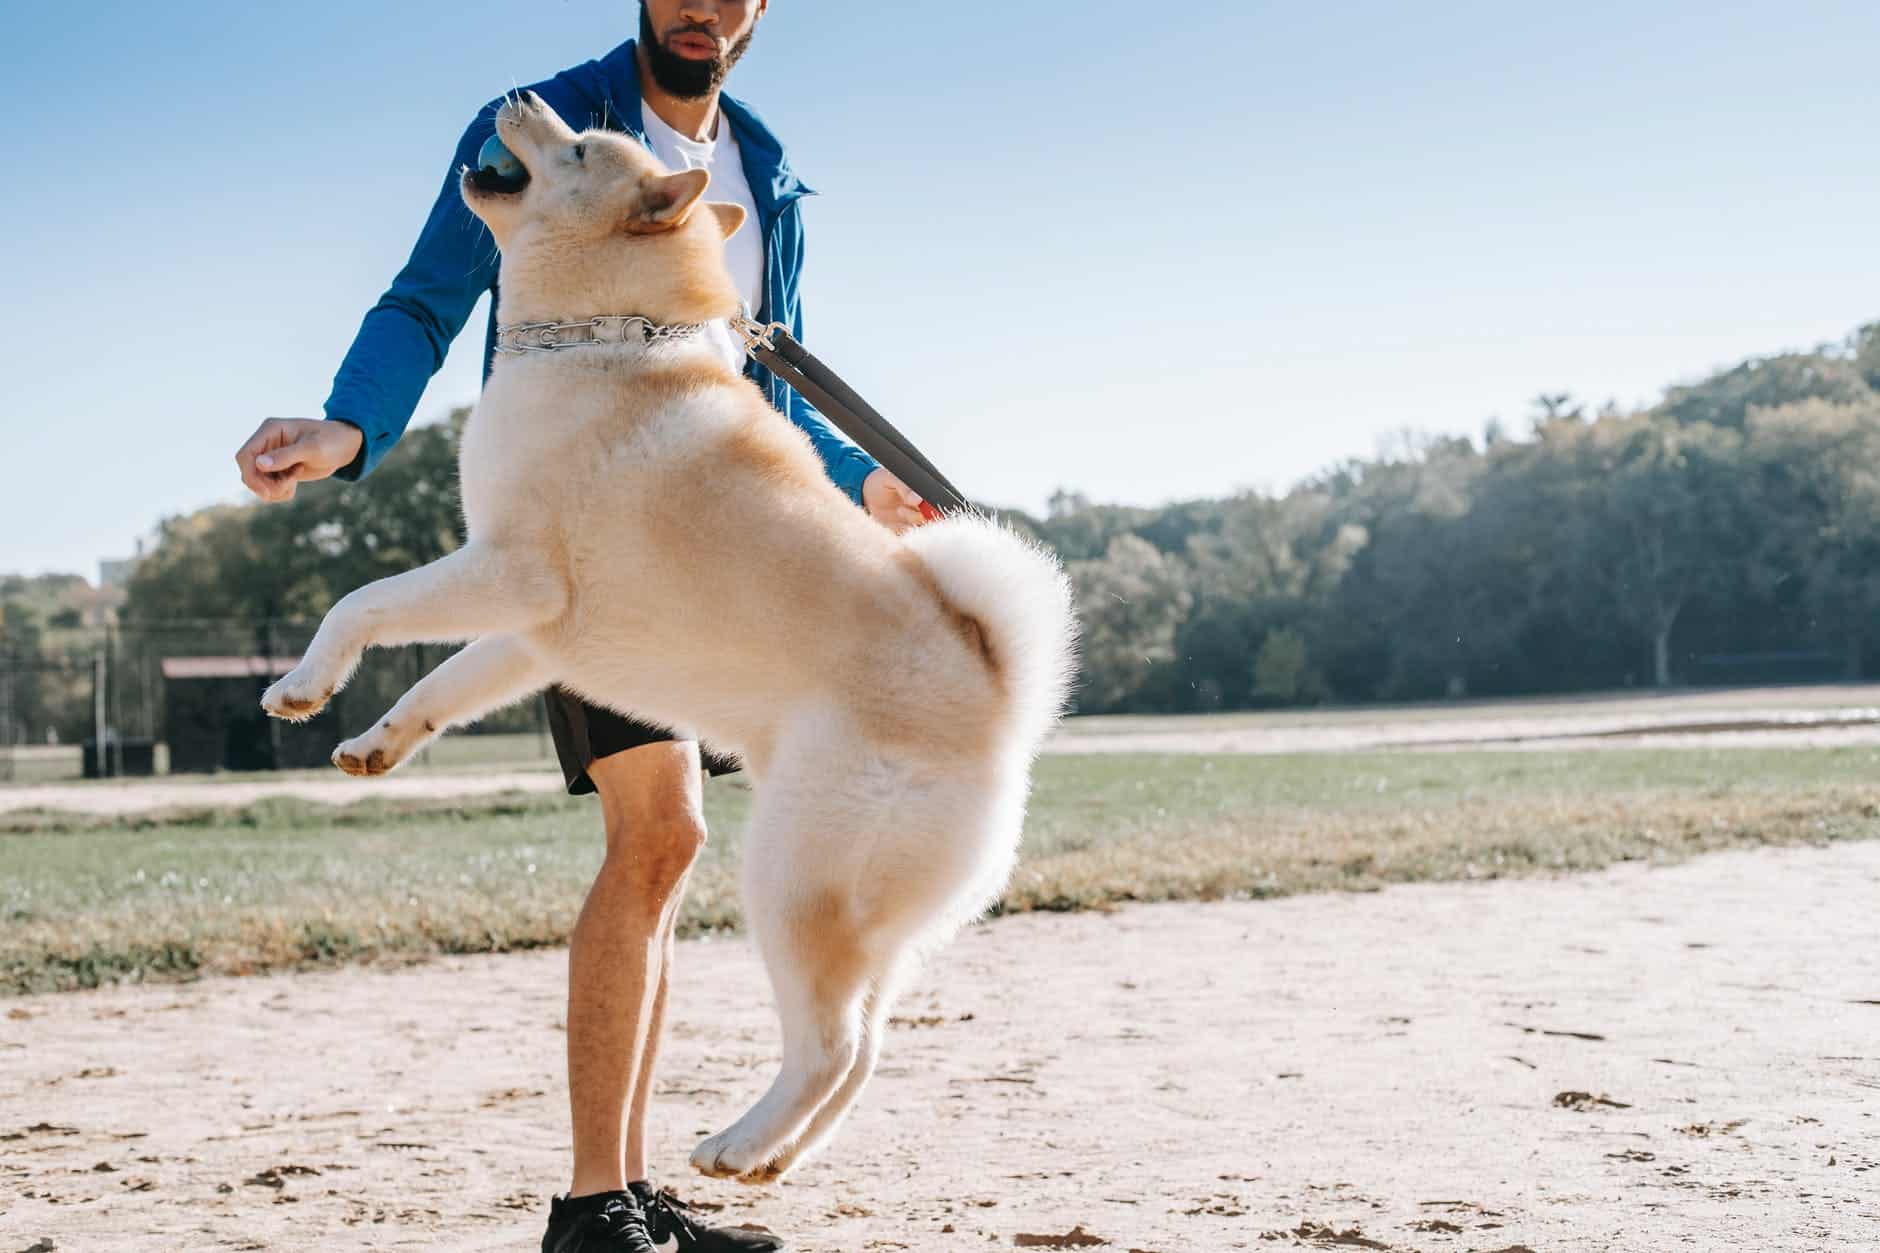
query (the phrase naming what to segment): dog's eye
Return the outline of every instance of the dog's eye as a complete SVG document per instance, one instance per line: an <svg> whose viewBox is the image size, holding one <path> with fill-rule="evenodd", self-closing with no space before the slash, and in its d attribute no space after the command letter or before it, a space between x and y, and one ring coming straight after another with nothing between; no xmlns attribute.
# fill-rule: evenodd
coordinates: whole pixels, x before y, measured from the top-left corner
<svg viewBox="0 0 1880 1253"><path fill-rule="evenodd" d="M573 155L577 161L584 161L585 151L585 143L578 143L572 149Z"/></svg>

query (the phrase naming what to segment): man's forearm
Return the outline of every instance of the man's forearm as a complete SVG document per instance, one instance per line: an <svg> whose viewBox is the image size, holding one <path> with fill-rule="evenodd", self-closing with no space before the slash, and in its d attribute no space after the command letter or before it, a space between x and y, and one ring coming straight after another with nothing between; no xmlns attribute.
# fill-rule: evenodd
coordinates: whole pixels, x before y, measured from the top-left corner
<svg viewBox="0 0 1880 1253"><path fill-rule="evenodd" d="M427 385L447 354L452 332L438 323L434 314L397 297L395 288L367 314L335 378L333 388L323 408L326 418L352 423L365 437L358 457L336 477L355 480L373 469L405 432Z"/></svg>
<svg viewBox="0 0 1880 1253"><path fill-rule="evenodd" d="M834 429L821 414L792 390L786 416L808 435L813 447L823 462L829 478L858 504L863 503L862 489L864 481L879 465L873 458Z"/></svg>
<svg viewBox="0 0 1880 1253"><path fill-rule="evenodd" d="M793 389L787 389L786 416L808 435L831 480L857 503L864 505L863 484L880 463L836 430L821 413ZM804 334L802 309L799 305L791 319L791 334L801 343Z"/></svg>

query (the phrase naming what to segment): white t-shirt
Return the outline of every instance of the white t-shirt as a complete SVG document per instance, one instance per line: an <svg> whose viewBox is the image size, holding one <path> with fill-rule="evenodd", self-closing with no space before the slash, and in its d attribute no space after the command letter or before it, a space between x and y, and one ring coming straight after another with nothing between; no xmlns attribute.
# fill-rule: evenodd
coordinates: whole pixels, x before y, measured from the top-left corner
<svg viewBox="0 0 1880 1253"><path fill-rule="evenodd" d="M705 200L735 203L745 209L745 220L727 242L727 263L735 285L754 318L762 311L765 256L756 205L742 166L739 147L731 127L719 113L714 138L700 144L676 131L643 102L643 121L648 142L657 158L674 173L689 169L704 169L711 175Z"/></svg>

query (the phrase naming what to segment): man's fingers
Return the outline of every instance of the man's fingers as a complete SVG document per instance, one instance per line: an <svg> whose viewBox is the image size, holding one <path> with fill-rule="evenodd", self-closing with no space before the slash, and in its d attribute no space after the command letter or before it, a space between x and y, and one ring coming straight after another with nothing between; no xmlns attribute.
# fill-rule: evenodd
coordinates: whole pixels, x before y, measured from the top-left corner
<svg viewBox="0 0 1880 1253"><path fill-rule="evenodd" d="M905 507L917 508L921 499L918 494L897 478L891 478L889 484Z"/></svg>
<svg viewBox="0 0 1880 1253"><path fill-rule="evenodd" d="M891 477L888 481L895 497L894 512L900 524L896 529L903 530L919 526L927 519L921 509L925 502L921 496L896 477Z"/></svg>
<svg viewBox="0 0 1880 1253"><path fill-rule="evenodd" d="M881 523L897 535L902 534L920 525L923 520L918 511L899 506L889 509L881 519Z"/></svg>
<svg viewBox="0 0 1880 1253"><path fill-rule="evenodd" d="M313 451L308 440L303 438L295 440L278 448L259 453L254 459L257 467L266 472L277 474L288 472L305 462Z"/></svg>
<svg viewBox="0 0 1880 1253"><path fill-rule="evenodd" d="M904 521L907 528L918 527L928 520L925 501L919 494L897 479L894 484L898 491L900 503L897 511Z"/></svg>
<svg viewBox="0 0 1880 1253"><path fill-rule="evenodd" d="M260 424L256 430L237 452L236 456L238 463L245 464L252 461L255 456L282 442L284 437L280 419L267 419Z"/></svg>
<svg viewBox="0 0 1880 1253"><path fill-rule="evenodd" d="M295 496L298 483L316 477L311 466L297 458L294 463L261 475L271 488L270 502L291 501ZM274 454L278 466L280 454Z"/></svg>
<svg viewBox="0 0 1880 1253"><path fill-rule="evenodd" d="M284 481L264 474L256 476L260 485L252 489L259 498L268 503L278 503L292 498L294 490L294 481L290 479Z"/></svg>
<svg viewBox="0 0 1880 1253"><path fill-rule="evenodd" d="M297 482L308 476L307 459L315 451L307 440L295 440L267 451L256 451L255 446L259 440L261 448L268 448L264 438L268 433L265 428L239 452L236 459L244 485L263 500L273 503L293 499Z"/></svg>
<svg viewBox="0 0 1880 1253"><path fill-rule="evenodd" d="M278 419L267 419L260 424L248 440L238 449L235 458L243 483L252 492L263 500L273 500L278 497L266 466L258 464L258 460L280 446L293 442L286 432L284 423Z"/></svg>
<svg viewBox="0 0 1880 1253"><path fill-rule="evenodd" d="M255 467L252 456L242 454L238 454L237 461L242 482L252 493L264 500L272 500L274 489L269 475Z"/></svg>

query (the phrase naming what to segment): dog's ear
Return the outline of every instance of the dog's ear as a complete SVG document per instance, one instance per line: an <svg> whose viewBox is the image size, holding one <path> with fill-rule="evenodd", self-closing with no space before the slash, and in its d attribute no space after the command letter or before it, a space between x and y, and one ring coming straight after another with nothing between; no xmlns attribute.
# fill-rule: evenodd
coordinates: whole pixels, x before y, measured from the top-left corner
<svg viewBox="0 0 1880 1253"><path fill-rule="evenodd" d="M640 199L630 212L624 226L629 233L650 234L672 230L685 222L703 194L709 180L709 174L705 170L694 169L650 180L642 186Z"/></svg>
<svg viewBox="0 0 1880 1253"><path fill-rule="evenodd" d="M705 207L711 211L716 218L722 234L727 239L736 232L745 220L747 212L738 204L725 202L708 202Z"/></svg>

